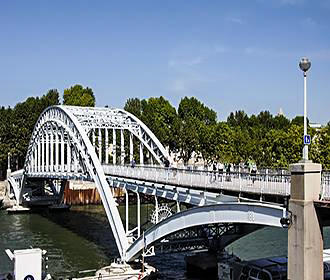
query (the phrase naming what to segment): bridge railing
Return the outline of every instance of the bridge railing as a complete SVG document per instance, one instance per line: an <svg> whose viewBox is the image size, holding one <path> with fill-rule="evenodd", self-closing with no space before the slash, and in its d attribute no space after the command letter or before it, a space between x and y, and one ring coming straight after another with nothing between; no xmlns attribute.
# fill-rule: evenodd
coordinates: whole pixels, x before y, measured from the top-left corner
<svg viewBox="0 0 330 280"><path fill-rule="evenodd" d="M198 170L193 170L172 168L168 168L145 166L137 166L133 167L124 165L120 166L108 165L104 165L103 167L105 174L122 177L159 183L188 187L212 190L224 190L240 192L246 192L260 194L268 194L286 196L290 195L290 175L284 174L283 173L277 174L266 171L262 173L230 172L225 172Z"/></svg>
<svg viewBox="0 0 330 280"><path fill-rule="evenodd" d="M321 185L321 199L324 200L330 200L330 170L324 170L323 172L322 170Z"/></svg>

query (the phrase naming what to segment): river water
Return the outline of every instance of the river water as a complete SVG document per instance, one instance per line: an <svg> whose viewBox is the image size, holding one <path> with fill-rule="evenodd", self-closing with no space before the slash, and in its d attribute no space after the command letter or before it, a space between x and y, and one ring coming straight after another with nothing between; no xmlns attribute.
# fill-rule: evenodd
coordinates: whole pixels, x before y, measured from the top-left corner
<svg viewBox="0 0 330 280"><path fill-rule="evenodd" d="M98 268L108 265L117 254L116 246L104 211L102 206L75 206L69 212L61 213L51 213L47 212L15 215L9 215L4 211L0 211L0 272L6 272L12 270L12 265L4 251L7 247L12 250L33 247L37 247L48 251L48 259L49 273L56 278L64 278L80 276L79 271ZM285 256L287 252L287 233L286 229L270 228L265 228L239 239L227 249L243 259L252 259L270 256ZM160 272L160 279L189 279L185 274L184 253L155 256L147 259L148 263L156 267ZM324 248L330 248L330 229L324 228ZM141 217L150 215L148 207L143 207ZM130 211L130 219L134 222L134 211ZM124 213L122 207L119 212Z"/></svg>

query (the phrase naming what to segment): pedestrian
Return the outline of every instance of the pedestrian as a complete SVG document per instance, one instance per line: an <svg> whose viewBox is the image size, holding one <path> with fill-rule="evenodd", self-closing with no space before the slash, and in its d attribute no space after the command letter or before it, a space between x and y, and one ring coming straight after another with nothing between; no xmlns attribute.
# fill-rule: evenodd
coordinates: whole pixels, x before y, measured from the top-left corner
<svg viewBox="0 0 330 280"><path fill-rule="evenodd" d="M226 178L227 176L226 181L231 181L230 175L231 169L231 165L230 162L227 166L226 171L226 176L227 174Z"/></svg>
<svg viewBox="0 0 330 280"><path fill-rule="evenodd" d="M217 167L216 162L213 162L213 169L214 177L214 181L216 181L217 173Z"/></svg>
<svg viewBox="0 0 330 280"><path fill-rule="evenodd" d="M253 185L256 179L257 168L256 165L253 165L251 171L251 175L252 183Z"/></svg>
<svg viewBox="0 0 330 280"><path fill-rule="evenodd" d="M134 168L136 163L134 157L131 162L131 167Z"/></svg>

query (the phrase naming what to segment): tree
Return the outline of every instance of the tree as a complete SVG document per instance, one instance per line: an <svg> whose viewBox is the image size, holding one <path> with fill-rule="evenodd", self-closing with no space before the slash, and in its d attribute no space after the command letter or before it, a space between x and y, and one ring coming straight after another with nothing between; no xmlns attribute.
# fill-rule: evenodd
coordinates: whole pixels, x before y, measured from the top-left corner
<svg viewBox="0 0 330 280"><path fill-rule="evenodd" d="M194 97L189 98L185 96L180 102L178 109L178 113L180 120L180 125L179 132L176 134L179 135L179 148L182 158L186 164L194 152L202 156L205 160L210 159L211 150L210 147L206 147L210 144L210 134L212 130L208 127L216 125L216 113L211 109L206 106Z"/></svg>
<svg viewBox="0 0 330 280"><path fill-rule="evenodd" d="M15 168L22 168L24 163L27 150L34 126L43 110L50 106L59 104L59 95L57 90L50 90L40 98L30 97L23 102L16 104L14 109L2 107L0 111L0 167L3 175L5 174L8 152L12 153L12 158L15 163Z"/></svg>
<svg viewBox="0 0 330 280"><path fill-rule="evenodd" d="M84 87L78 84L68 89L65 89L63 95L63 104L66 105L81 106L94 107L95 105L95 99L94 94L91 88L86 87L85 89Z"/></svg>
<svg viewBox="0 0 330 280"><path fill-rule="evenodd" d="M302 116L297 116L291 120L291 124L298 125L298 126L301 125L303 126L304 124L304 117ZM307 126L309 126L309 121L307 117Z"/></svg>
<svg viewBox="0 0 330 280"><path fill-rule="evenodd" d="M273 125L275 129L282 129L287 130L290 125L290 120L285 117L286 116L280 115L278 115L274 117L273 121Z"/></svg>
<svg viewBox="0 0 330 280"><path fill-rule="evenodd" d="M227 119L227 122L230 126L235 127L239 126L242 127L247 127L249 124L249 118L247 114L242 110L238 110L240 111L235 111L235 113L231 112Z"/></svg>
<svg viewBox="0 0 330 280"><path fill-rule="evenodd" d="M183 121L189 119L194 118L202 122L207 125L217 124L216 123L216 119L217 117L215 111L214 111L206 106L194 97L188 98L189 97L184 97L180 102L178 109L178 114L179 116Z"/></svg>
<svg viewBox="0 0 330 280"><path fill-rule="evenodd" d="M128 112L133 114L134 115L139 119L141 119L141 118L143 111L142 101L138 98L129 98L126 102L124 108L124 110Z"/></svg>
<svg viewBox="0 0 330 280"><path fill-rule="evenodd" d="M183 160L186 165L194 152L197 153L199 152L200 129L201 122L194 117L191 117L183 121L180 119L178 130L177 132L179 141L178 145L180 153L180 156Z"/></svg>
<svg viewBox="0 0 330 280"><path fill-rule="evenodd" d="M152 97L147 100L142 100L141 103L142 110L141 119L147 126L156 136L159 140L164 146L169 146L170 150L174 150L176 145L174 136L175 132L174 130L175 124L177 117L176 109L172 106L168 100L161 96L162 97Z"/></svg>
<svg viewBox="0 0 330 280"><path fill-rule="evenodd" d="M59 105L60 104L59 99L59 93L57 89L50 89L46 94L41 97L41 105L43 108L47 108L47 107L55 105Z"/></svg>
<svg viewBox="0 0 330 280"><path fill-rule="evenodd" d="M312 141L310 147L310 158L313 162L317 162L322 164L322 168L325 169L329 170L330 168L330 123L328 123L325 127L313 133L311 133Z"/></svg>
<svg viewBox="0 0 330 280"><path fill-rule="evenodd" d="M269 129L273 128L273 117L270 113L269 111L261 111L257 117L257 118L259 125L267 129Z"/></svg>

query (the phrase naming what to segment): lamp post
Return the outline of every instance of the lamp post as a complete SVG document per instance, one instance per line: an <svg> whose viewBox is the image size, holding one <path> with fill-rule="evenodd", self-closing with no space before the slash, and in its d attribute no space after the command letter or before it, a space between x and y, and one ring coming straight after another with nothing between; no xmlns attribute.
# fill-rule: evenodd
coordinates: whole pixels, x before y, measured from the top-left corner
<svg viewBox="0 0 330 280"><path fill-rule="evenodd" d="M311 62L305 57L303 57L300 62L299 65L300 69L304 72L304 139L303 156L303 160L308 160L308 145L310 141L310 137L307 134L307 72L311 66Z"/></svg>

